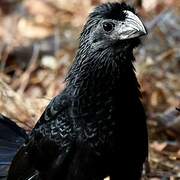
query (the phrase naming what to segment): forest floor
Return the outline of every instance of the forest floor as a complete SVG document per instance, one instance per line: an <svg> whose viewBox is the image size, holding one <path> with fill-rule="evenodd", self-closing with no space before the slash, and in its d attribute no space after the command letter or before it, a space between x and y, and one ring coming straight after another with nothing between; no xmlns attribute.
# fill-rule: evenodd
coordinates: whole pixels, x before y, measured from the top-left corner
<svg viewBox="0 0 180 180"><path fill-rule="evenodd" d="M33 128L36 122L51 98L61 92L65 86L63 81L69 67L73 60L78 44L78 37L89 12L93 9L94 6L107 0L87 0L85 1L77 0L2 0L0 2L0 108L0 112L11 118L21 127L29 131ZM146 179L157 180L173 180L180 179L180 77L180 46L180 1L176 0L155 0L147 1L129 0L128 2L136 4L137 11L143 19L149 32L148 37L144 38L140 47L135 50L137 75L141 85L143 97L143 101L148 117L148 121L150 146L149 166L146 164Z"/></svg>

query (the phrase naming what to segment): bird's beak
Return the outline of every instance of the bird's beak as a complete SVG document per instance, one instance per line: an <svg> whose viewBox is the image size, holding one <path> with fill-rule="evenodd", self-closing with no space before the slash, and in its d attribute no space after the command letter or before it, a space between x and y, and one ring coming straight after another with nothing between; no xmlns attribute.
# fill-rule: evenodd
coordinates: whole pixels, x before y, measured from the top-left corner
<svg viewBox="0 0 180 180"><path fill-rule="evenodd" d="M120 40L131 39L136 37L140 37L140 36L148 34L147 33L147 31L145 27L140 19L140 18L130 11L126 10L125 9L126 16L125 21L121 22L118 29L118 35Z"/></svg>

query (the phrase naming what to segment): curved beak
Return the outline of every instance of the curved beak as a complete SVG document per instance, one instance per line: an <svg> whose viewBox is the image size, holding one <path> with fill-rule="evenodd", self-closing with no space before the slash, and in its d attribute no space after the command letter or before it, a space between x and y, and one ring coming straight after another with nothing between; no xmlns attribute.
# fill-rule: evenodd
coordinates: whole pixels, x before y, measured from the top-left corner
<svg viewBox="0 0 180 180"><path fill-rule="evenodd" d="M121 21L118 27L117 26L118 30L117 28L119 39L122 40L129 39L142 36L147 34L147 31L144 25L138 16L131 12L132 11L125 10L126 16L125 21Z"/></svg>

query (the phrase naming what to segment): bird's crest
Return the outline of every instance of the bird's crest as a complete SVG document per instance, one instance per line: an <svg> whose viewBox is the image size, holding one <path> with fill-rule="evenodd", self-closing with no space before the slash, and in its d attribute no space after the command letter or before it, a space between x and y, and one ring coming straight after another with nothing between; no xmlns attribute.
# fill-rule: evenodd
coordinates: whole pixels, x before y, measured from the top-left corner
<svg viewBox="0 0 180 180"><path fill-rule="evenodd" d="M95 8L95 10L90 14L90 18L93 17L97 17L105 19L123 20L124 20L126 16L126 14L124 12L124 10L128 10L134 13L135 13L135 12L134 8L129 5L123 2L123 3L114 2L116 3L109 3L103 4Z"/></svg>

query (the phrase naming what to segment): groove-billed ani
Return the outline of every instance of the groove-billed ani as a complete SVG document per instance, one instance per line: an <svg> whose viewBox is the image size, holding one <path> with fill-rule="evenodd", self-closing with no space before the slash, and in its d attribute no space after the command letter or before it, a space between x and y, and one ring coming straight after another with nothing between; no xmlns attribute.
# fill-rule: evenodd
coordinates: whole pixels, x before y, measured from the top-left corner
<svg viewBox="0 0 180 180"><path fill-rule="evenodd" d="M133 64L134 59L133 50L140 42L139 37L146 34L146 30L142 22L135 13L134 9L124 3L107 3L99 6L90 14L88 19L81 34L79 48L74 62L66 79L67 84L63 92L52 100L44 112L33 130L29 139L19 151L15 157L10 168L8 180L24 180L28 179L49 180L103 180L106 176L110 176L112 180L140 180L143 164L148 153L148 143L145 113L140 99L141 95L135 74Z"/></svg>

